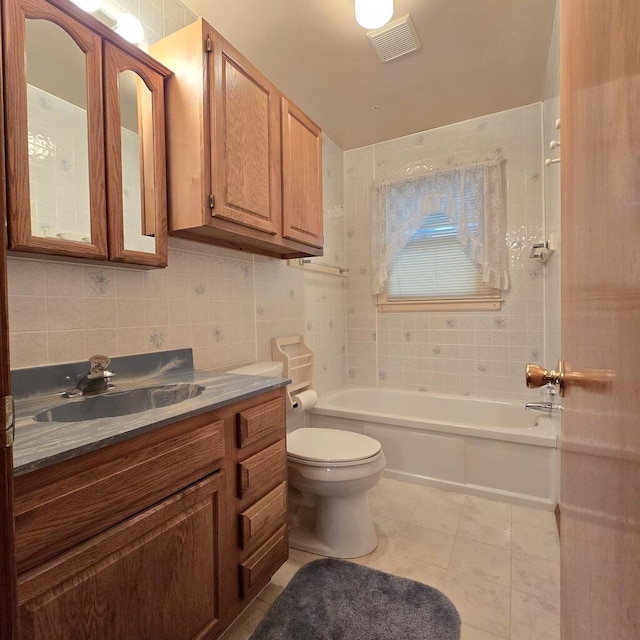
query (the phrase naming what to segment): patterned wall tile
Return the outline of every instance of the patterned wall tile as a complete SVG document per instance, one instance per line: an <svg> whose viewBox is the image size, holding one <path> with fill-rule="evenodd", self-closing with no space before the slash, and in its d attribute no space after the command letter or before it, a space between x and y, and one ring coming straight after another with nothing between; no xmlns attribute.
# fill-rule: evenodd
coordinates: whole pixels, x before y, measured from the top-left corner
<svg viewBox="0 0 640 640"><path fill-rule="evenodd" d="M438 392L522 400L532 394L524 388L523 376L524 364L536 354L541 359L553 336L548 327L549 311L558 308L559 286L549 284L552 271L527 259L531 242L541 239L547 218L559 217L559 204L545 203L541 138L543 134L542 105L538 104L452 125L345 153L345 220L347 255L351 269L348 280L349 300L347 307L347 382L361 384L366 381L377 386L394 386ZM507 159L508 182L507 201L511 291L505 292L503 306L499 312L469 313L378 314L366 274L369 263L371 192L375 180L397 174L416 163L440 163L449 158L459 160L489 153L499 146ZM373 318L372 330L376 335L371 358L376 375L365 373L360 365L365 340L357 330L361 318ZM553 340L558 343L557 320Z"/></svg>

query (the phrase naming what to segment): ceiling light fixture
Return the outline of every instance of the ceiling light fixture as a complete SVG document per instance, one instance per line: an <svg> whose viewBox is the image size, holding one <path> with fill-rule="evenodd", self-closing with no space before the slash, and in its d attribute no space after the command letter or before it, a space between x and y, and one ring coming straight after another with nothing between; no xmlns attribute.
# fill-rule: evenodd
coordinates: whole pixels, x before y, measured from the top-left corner
<svg viewBox="0 0 640 640"><path fill-rule="evenodd" d="M117 33L130 43L137 44L143 40L144 36L144 31L141 22L134 16L127 13L122 13L117 19L117 24L115 28L116 33Z"/></svg>
<svg viewBox="0 0 640 640"><path fill-rule="evenodd" d="M393 17L394 7L393 0L355 0L355 19L358 24L367 29L377 29L385 25Z"/></svg>
<svg viewBox="0 0 640 640"><path fill-rule="evenodd" d="M72 0L78 7L89 13L94 13L99 9L101 4L101 0Z"/></svg>

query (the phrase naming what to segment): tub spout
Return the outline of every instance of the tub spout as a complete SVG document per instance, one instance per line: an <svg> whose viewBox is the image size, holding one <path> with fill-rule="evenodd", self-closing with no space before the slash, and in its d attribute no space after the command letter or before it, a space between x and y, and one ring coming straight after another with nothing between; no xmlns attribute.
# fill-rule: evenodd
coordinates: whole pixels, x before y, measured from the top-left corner
<svg viewBox="0 0 640 640"><path fill-rule="evenodd" d="M551 402L530 402L525 404L525 409L531 409L549 413L555 412L559 412L562 410L562 406Z"/></svg>

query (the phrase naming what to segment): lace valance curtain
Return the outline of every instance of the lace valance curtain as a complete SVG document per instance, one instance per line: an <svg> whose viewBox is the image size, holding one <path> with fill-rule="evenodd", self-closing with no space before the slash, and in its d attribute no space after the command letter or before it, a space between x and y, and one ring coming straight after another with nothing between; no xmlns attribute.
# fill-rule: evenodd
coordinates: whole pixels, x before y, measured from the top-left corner
<svg viewBox="0 0 640 640"><path fill-rule="evenodd" d="M376 202L372 224L372 242L373 294L381 293L388 277L388 271L399 252L407 245L421 225L426 215L438 212L445 213L451 223L456 226L456 237L468 257L477 264L482 276L482 283L496 289L505 290L509 288L508 266L508 250L505 237L506 230L502 157L491 162L464 166L393 181L378 183L375 188Z"/></svg>

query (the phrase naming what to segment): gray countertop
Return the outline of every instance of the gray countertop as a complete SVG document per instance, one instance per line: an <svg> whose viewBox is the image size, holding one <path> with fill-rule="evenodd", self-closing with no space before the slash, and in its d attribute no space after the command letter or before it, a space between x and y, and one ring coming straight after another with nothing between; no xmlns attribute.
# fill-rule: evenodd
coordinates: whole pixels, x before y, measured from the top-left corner
<svg viewBox="0 0 640 640"><path fill-rule="evenodd" d="M17 476L63 461L189 417L226 406L284 386L288 383L289 379L188 370L181 370L164 375L119 385L117 391L144 386L163 384L196 383L206 388L200 395L170 406L122 416L96 419L82 422L37 422L32 417L40 411L64 403L85 401L84 398L69 399L58 396L42 397L16 402L16 426L14 448L14 471Z"/></svg>

